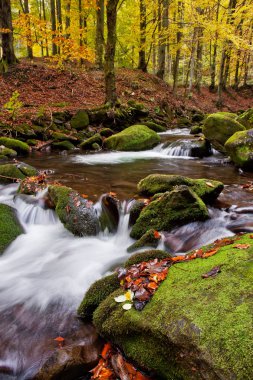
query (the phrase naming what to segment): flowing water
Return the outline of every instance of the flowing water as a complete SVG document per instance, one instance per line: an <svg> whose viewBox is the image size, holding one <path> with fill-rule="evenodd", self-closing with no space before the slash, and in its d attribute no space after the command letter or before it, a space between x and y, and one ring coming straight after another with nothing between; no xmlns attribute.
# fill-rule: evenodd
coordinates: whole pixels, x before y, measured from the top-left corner
<svg viewBox="0 0 253 380"><path fill-rule="evenodd" d="M175 253L183 252L213 241L218 238L231 235L235 232L244 231L253 231L253 211L252 192L242 187L245 182L252 180L251 174L240 172L215 151L212 157L204 159L193 159L178 152L179 157L171 153L170 147L165 148L161 145L152 150L144 152L119 152L88 154L75 153L70 155L46 153L38 153L24 160L39 169L46 170L50 177L87 195L97 203L95 207L99 213L101 194L111 191L116 192L120 201L120 221L116 234L102 233L95 237L76 238L64 228L53 211L44 208L43 193L36 197L21 196L16 194L17 185L0 186L0 202L14 206L25 232L11 244L0 259L0 380L15 379L24 380L31 379L47 356L56 348L54 338L60 335L64 336L68 345L76 341L87 341L94 332L93 326L82 324L76 317L76 309L88 287L95 281L123 262L128 256L126 249L133 241L129 236L128 226L129 214L129 203L135 194L137 181L151 173L163 173L184 175L194 178L209 178L223 181L226 186L216 206L209 209L211 219L203 223L195 222L164 234L160 248L166 248ZM176 140L189 138L188 131L162 134L164 140L170 139L172 143Z"/></svg>

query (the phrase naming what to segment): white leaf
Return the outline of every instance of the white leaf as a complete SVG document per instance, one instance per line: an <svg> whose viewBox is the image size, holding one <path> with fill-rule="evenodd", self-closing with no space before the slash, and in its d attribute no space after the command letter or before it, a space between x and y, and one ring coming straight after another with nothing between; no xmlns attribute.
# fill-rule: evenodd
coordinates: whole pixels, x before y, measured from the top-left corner
<svg viewBox="0 0 253 380"><path fill-rule="evenodd" d="M130 310L132 308L132 304L131 303L127 303L122 306L124 310Z"/></svg>
<svg viewBox="0 0 253 380"><path fill-rule="evenodd" d="M125 295L121 295L119 296L114 298L115 301L119 303L124 302L127 300Z"/></svg>

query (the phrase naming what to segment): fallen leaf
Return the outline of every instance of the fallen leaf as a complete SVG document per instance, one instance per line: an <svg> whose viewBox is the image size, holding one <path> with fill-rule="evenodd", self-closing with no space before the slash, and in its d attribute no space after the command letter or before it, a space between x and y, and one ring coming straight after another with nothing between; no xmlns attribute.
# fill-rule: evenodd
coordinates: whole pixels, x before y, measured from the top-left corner
<svg viewBox="0 0 253 380"><path fill-rule="evenodd" d="M157 231L154 231L154 236L156 239L160 239L161 238L161 234Z"/></svg>
<svg viewBox="0 0 253 380"><path fill-rule="evenodd" d="M207 258L212 256L216 254L218 252L218 248L214 249L207 251L203 254L203 258Z"/></svg>
<svg viewBox="0 0 253 380"><path fill-rule="evenodd" d="M234 245L233 248L242 249L247 249L252 245L248 244L236 244L238 245Z"/></svg>
<svg viewBox="0 0 253 380"><path fill-rule="evenodd" d="M210 182L206 182L206 185L213 188L216 187Z"/></svg>
<svg viewBox="0 0 253 380"><path fill-rule="evenodd" d="M208 272L204 274L201 275L203 276L201 276L203 279L211 277L215 277L217 274L221 272L220 267L221 266L217 266L213 268Z"/></svg>

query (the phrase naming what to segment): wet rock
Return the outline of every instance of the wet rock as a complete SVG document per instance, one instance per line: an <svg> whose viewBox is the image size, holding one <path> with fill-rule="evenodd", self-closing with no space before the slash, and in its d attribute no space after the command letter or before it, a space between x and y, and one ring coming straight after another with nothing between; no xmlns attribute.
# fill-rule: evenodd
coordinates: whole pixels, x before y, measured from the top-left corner
<svg viewBox="0 0 253 380"><path fill-rule="evenodd" d="M176 186L185 185L189 187L206 203L211 203L218 197L222 190L223 190L224 186L221 182L208 179L193 179L186 177L177 175L155 174L151 174L140 181L137 186L138 192L141 194L149 196L155 195L155 194L173 190Z"/></svg>
<svg viewBox="0 0 253 380"><path fill-rule="evenodd" d="M141 252L130 255L132 256L125 262L124 266L125 268L129 268L131 266L135 264L138 264L144 261L147 261L152 260L158 258L156 259L161 260L170 257L170 254L167 252L163 250L159 250L153 249L152 250L148 250Z"/></svg>
<svg viewBox="0 0 253 380"><path fill-rule="evenodd" d="M14 163L16 164L8 164L0 165L0 183L5 183L3 184L15 182L17 180L22 180L29 176L33 176L38 174L37 170L31 166L24 163L18 162Z"/></svg>
<svg viewBox="0 0 253 380"><path fill-rule="evenodd" d="M153 201L141 212L139 217L134 225L130 234L131 238L139 239L150 229L154 229L158 231L169 231L178 226L195 221L203 221L208 219L208 211L204 203L195 192L185 185L177 186L171 192L166 192L157 199Z"/></svg>
<svg viewBox="0 0 253 380"><path fill-rule="evenodd" d="M0 155L5 156L8 158L13 158L17 156L17 152L15 150L8 148L7 148L3 145L1 145L0 148Z"/></svg>
<svg viewBox="0 0 253 380"><path fill-rule="evenodd" d="M19 140L11 138L4 137L0 137L0 145L4 145L7 148L15 150L18 154L25 155L29 154L30 150L29 145Z"/></svg>
<svg viewBox="0 0 253 380"><path fill-rule="evenodd" d="M237 132L227 140L225 144L225 148L231 159L237 166L248 169L253 170L253 129L245 131Z"/></svg>
<svg viewBox="0 0 253 380"><path fill-rule="evenodd" d="M99 226L97 214L91 202L87 200L82 198L77 192L72 189L68 187L62 186L53 185L48 187L48 194L52 202L55 206L55 210L59 218L66 228L75 235L80 236L93 236L97 234L99 230Z"/></svg>
<svg viewBox="0 0 253 380"><path fill-rule="evenodd" d="M142 210L145 206L146 205L144 200L138 200L136 201L135 201L133 205L132 205L130 209L129 224L131 226L135 223L139 216Z"/></svg>
<svg viewBox="0 0 253 380"><path fill-rule="evenodd" d="M79 110L72 118L70 121L71 127L78 130L83 129L85 129L89 124L89 116L86 110Z"/></svg>
<svg viewBox="0 0 253 380"><path fill-rule="evenodd" d="M142 125L145 125L152 130L158 133L160 132L164 132L166 131L166 127L163 126L156 123L152 121L144 121L143 120Z"/></svg>
<svg viewBox="0 0 253 380"><path fill-rule="evenodd" d="M100 134L98 133L96 133L96 134L84 141L80 144L80 148L83 150L89 150L93 149L93 144L97 144L100 147L102 144L102 138Z"/></svg>
<svg viewBox="0 0 253 380"><path fill-rule="evenodd" d="M180 156L197 157L201 158L210 156L212 153L211 145L209 141L202 137L198 137L200 138L189 139L183 140L185 139L180 139L171 143L169 141L164 144L164 148L168 147L169 149L168 154L174 156Z"/></svg>
<svg viewBox="0 0 253 380"><path fill-rule="evenodd" d="M114 197L109 194L104 194L106 195L102 196L101 202L102 212L100 218L100 223L102 230L108 229L110 233L111 232L116 232L118 227L119 219L118 200Z"/></svg>
<svg viewBox="0 0 253 380"><path fill-rule="evenodd" d="M0 255L4 252L7 247L21 234L24 232L17 218L15 210L11 207L7 205L1 204L0 205Z"/></svg>
<svg viewBox="0 0 253 380"><path fill-rule="evenodd" d="M233 118L225 115L221 113L216 113L208 116L204 122L203 133L208 140L210 141L214 148L223 153L227 152L224 147L225 142L236 132L245 130L245 127Z"/></svg>
<svg viewBox="0 0 253 380"><path fill-rule="evenodd" d="M106 148L111 150L126 151L135 151L146 150L151 148L157 145L160 141L160 136L155 132L143 125L134 125L127 128L121 132L114 135L106 139L105 139L104 143Z"/></svg>
<svg viewBox="0 0 253 380"><path fill-rule="evenodd" d="M252 129L253 127L253 108L251 108L249 109L240 115L237 119L237 121L244 125L246 129Z"/></svg>
<svg viewBox="0 0 253 380"><path fill-rule="evenodd" d="M70 141L66 140L63 141L57 142L56 142L52 144L53 148L61 150L67 150L67 151L75 149L75 147Z"/></svg>
<svg viewBox="0 0 253 380"><path fill-rule="evenodd" d="M194 134L193 135L202 133L202 129L204 128L200 125L196 125L192 126L190 130L190 134Z"/></svg>

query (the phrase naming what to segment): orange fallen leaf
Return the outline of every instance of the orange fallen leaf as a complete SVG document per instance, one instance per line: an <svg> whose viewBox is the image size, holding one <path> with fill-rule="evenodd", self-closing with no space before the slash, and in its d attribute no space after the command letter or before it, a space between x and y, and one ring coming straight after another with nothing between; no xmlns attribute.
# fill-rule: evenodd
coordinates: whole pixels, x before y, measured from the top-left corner
<svg viewBox="0 0 253 380"><path fill-rule="evenodd" d="M115 192L109 192L109 195L113 197L116 197L117 195L117 193Z"/></svg>
<svg viewBox="0 0 253 380"><path fill-rule="evenodd" d="M176 256L171 258L172 261L174 262L181 261L185 261L186 260L186 256L180 255L182 256Z"/></svg>
<svg viewBox="0 0 253 380"><path fill-rule="evenodd" d="M161 238L161 234L157 231L155 229L154 233L154 237L157 239L160 239Z"/></svg>
<svg viewBox="0 0 253 380"><path fill-rule="evenodd" d="M242 249L247 249L252 245L248 244L236 244L238 245L234 245L233 248Z"/></svg>
<svg viewBox="0 0 253 380"><path fill-rule="evenodd" d="M81 197L85 199L89 197L88 196L87 194L81 194Z"/></svg>
<svg viewBox="0 0 253 380"><path fill-rule="evenodd" d="M111 349L112 348L110 343L106 343L103 348L101 355L103 359L106 359Z"/></svg>
<svg viewBox="0 0 253 380"><path fill-rule="evenodd" d="M155 290L158 288L158 284L157 286L156 282L150 282L147 286L148 289Z"/></svg>
<svg viewBox="0 0 253 380"><path fill-rule="evenodd" d="M218 248L212 250L210 250L206 252L203 254L203 258L207 258L212 256L216 254L218 252Z"/></svg>

